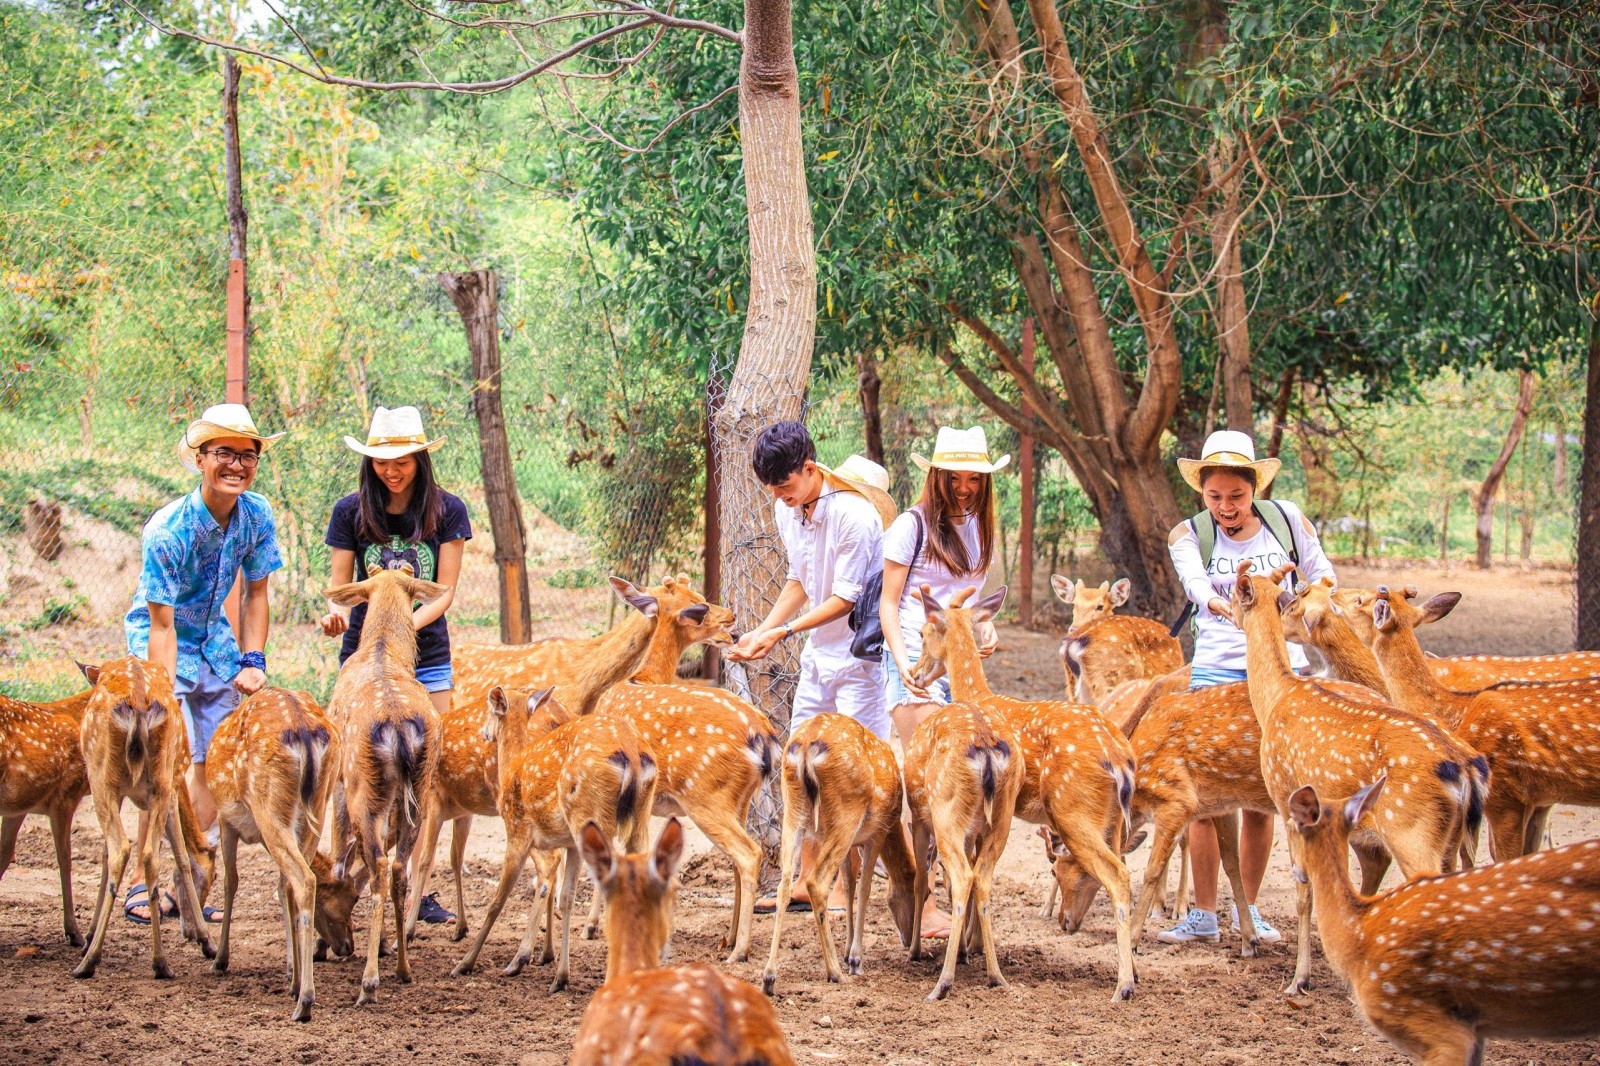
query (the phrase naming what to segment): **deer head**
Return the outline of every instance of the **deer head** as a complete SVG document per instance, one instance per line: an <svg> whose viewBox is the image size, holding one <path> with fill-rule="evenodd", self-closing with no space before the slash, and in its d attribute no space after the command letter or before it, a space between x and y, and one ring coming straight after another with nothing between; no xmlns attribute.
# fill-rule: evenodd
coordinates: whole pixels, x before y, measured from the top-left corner
<svg viewBox="0 0 1600 1066"><path fill-rule="evenodd" d="M1336 854L1342 861L1346 853L1346 844L1351 831L1366 814L1381 795L1388 777L1385 773L1349 798L1337 814L1331 808L1322 804L1314 787L1306 784L1291 794L1289 801L1290 829L1304 839L1307 845L1304 854L1315 848ZM1295 866L1293 872L1297 881L1307 883L1309 874L1303 866Z"/></svg>
<svg viewBox="0 0 1600 1066"><path fill-rule="evenodd" d="M1051 575L1051 586L1058 599L1072 607L1073 611L1068 633L1069 637L1080 632L1091 623L1112 615L1116 608L1126 603L1131 593L1131 580L1122 577L1113 582L1103 582L1097 587L1088 586L1081 580L1073 581L1060 575Z"/></svg>
<svg viewBox="0 0 1600 1066"><path fill-rule="evenodd" d="M353 839L340 859L336 863L325 853L319 852L313 856L311 866L317 881L314 923L320 942L318 952L319 960L329 951L341 958L351 956L355 949L352 916L356 903L365 892L371 874L364 865L358 870L351 869L358 843Z"/></svg>
<svg viewBox="0 0 1600 1066"><path fill-rule="evenodd" d="M607 979L658 965L671 935L677 888L674 876L682 854L684 840L681 824L675 816L668 820L650 853L634 855L616 855L604 832L592 821L586 824L580 835L580 852L606 902L605 917L608 954Z"/></svg>
<svg viewBox="0 0 1600 1066"><path fill-rule="evenodd" d="M967 638L972 641L974 627L994 618L1002 605L1008 588L1002 586L969 608L963 605L977 591L975 586L970 586L955 595L947 608L940 606L932 595L931 587L924 583L919 591L926 619L922 628L923 648L916 667L916 680L921 687L930 684L948 672L949 639L953 617L956 624L964 627Z"/></svg>

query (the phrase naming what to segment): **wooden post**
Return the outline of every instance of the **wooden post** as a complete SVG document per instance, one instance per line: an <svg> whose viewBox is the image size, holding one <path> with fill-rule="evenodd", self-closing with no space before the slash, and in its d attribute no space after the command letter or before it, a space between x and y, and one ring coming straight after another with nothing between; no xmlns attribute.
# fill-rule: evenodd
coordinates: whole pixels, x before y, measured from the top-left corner
<svg viewBox="0 0 1600 1066"><path fill-rule="evenodd" d="M1031 436L1023 434L1020 441L1019 474L1021 481L1021 490L1018 580L1020 587L1018 603L1018 621L1023 628L1031 628L1033 623L1034 551L1036 501L1035 496L1035 442ZM1031 317L1023 321L1021 347L1022 365L1030 379L1033 375L1035 362L1035 337L1034 322ZM1025 418L1032 412L1024 402L1022 409Z"/></svg>
<svg viewBox="0 0 1600 1066"><path fill-rule="evenodd" d="M226 211L228 220L230 257L226 287L226 363L225 398L228 403L248 403L249 302L247 283L247 244L248 216L242 198L242 176L237 109L239 86L239 67L234 55L224 56L224 124Z"/></svg>
<svg viewBox="0 0 1600 1066"><path fill-rule="evenodd" d="M500 593L500 633L503 644L522 644L531 640L531 615L525 559L525 533L502 409L496 272L487 269L463 273L441 273L437 278L452 300L465 326L475 384L471 405L478 424L482 475L493 538Z"/></svg>
<svg viewBox="0 0 1600 1066"><path fill-rule="evenodd" d="M705 459L705 485L704 498L705 527L703 551L704 579L703 594L708 602L719 603L721 599L721 543L720 498L718 488L720 473L713 420L721 403L721 393L713 391L712 382L708 376L707 388L708 400L704 447ZM720 679L720 657L717 648L705 646L701 663L701 676L715 685Z"/></svg>

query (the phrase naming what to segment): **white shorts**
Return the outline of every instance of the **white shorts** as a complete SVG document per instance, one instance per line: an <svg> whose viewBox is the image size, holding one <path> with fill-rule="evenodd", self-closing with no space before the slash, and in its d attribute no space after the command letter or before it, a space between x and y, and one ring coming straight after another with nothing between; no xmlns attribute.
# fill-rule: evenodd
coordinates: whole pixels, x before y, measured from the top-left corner
<svg viewBox="0 0 1600 1066"><path fill-rule="evenodd" d="M881 739L889 741L891 722L887 712L881 664L852 657L846 662L838 662L818 656L803 655L790 720L790 728L818 714L831 712L842 713L854 719Z"/></svg>

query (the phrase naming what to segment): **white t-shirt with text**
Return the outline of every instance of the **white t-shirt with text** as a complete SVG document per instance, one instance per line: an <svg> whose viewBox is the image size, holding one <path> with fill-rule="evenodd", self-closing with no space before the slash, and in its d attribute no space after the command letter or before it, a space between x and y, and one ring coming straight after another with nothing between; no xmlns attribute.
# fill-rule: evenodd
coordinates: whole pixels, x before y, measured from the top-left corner
<svg viewBox="0 0 1600 1066"><path fill-rule="evenodd" d="M957 576L936 560L927 547L932 528L925 518L922 527L922 551L913 561L918 533L917 518L909 509L898 517L883 534L883 559L911 567L898 605L902 633L908 657L914 662L919 657L922 645L921 630L926 618L920 595L920 585L929 584L934 600L946 605L958 593L971 585L983 590L987 576L986 572ZM977 517L969 516L953 523L966 549L968 560L977 560L980 554L980 532ZM921 504L912 508L921 514Z"/></svg>

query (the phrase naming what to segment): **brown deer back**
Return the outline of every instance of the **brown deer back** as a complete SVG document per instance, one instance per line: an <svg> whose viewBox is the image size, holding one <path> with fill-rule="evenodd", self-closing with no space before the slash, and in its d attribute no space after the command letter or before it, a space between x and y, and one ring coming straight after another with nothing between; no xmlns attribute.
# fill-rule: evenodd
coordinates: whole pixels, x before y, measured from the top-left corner
<svg viewBox="0 0 1600 1066"><path fill-rule="evenodd" d="M657 791L661 801L695 791L740 791L775 771L779 745L776 729L759 709L727 691L681 685L636 683L613 686L601 699L596 712L626 718L656 760L658 775ZM671 803L661 804L658 813L670 813Z"/></svg>
<svg viewBox="0 0 1600 1066"><path fill-rule="evenodd" d="M208 751L207 778L217 809L237 825L236 814L251 824L268 818L280 826L297 827L305 817L320 825L339 770L339 742L336 729L310 694L268 686L246 698L218 727ZM241 834L248 843L259 843L258 834Z"/></svg>
<svg viewBox="0 0 1600 1066"><path fill-rule="evenodd" d="M0 814L50 813L63 804L74 810L90 787L80 746L81 724L93 689L54 703L29 703L0 695Z"/></svg>
<svg viewBox="0 0 1600 1066"><path fill-rule="evenodd" d="M792 1057L771 1002L748 983L725 976L707 964L694 964L629 974L604 985L591 1000L575 1039L570 1066L595 1066L624 1063L634 1066L675 1066L689 1062L711 1066L794 1066Z"/></svg>
<svg viewBox="0 0 1600 1066"><path fill-rule="evenodd" d="M1138 722L1131 739L1136 768L1136 786L1133 804L1137 822L1148 819L1159 804L1177 800L1205 815L1208 810L1226 810L1238 806L1257 811L1277 811L1262 776L1260 730L1245 682L1236 682L1167 695L1157 700Z"/></svg>

